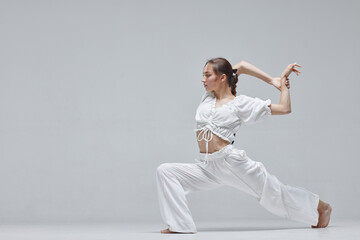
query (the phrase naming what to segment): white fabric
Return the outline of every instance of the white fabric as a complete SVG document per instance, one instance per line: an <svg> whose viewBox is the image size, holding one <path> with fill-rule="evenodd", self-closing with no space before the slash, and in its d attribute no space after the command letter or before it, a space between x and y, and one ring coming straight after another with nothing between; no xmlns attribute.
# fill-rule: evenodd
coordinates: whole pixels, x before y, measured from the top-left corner
<svg viewBox="0 0 360 240"><path fill-rule="evenodd" d="M271 114L270 103L269 99L265 101L258 98L253 98L243 95L239 95L226 104L215 109L216 97L212 92L206 92L202 98L195 117L197 125L196 131L200 130L197 141L206 140L206 153L199 153L198 163L165 163L158 166L156 176L159 202L161 215L168 228L172 231L181 232L197 232L196 228L186 200L186 194L196 191L213 189L225 185L231 186L243 191L255 197L263 207L276 215L313 225L317 225L318 215L317 207L319 202L319 196L302 188L285 185L274 176L268 173L262 163L253 161L247 156L245 151L237 149L232 146L236 133L242 123L251 124L264 119ZM208 142L212 140L214 134L230 142L228 145L215 153L208 153Z"/></svg>
<svg viewBox="0 0 360 240"><path fill-rule="evenodd" d="M212 138L214 134L231 143L235 140L235 135L242 123L247 124L252 124L264 120L267 116L271 115L271 110L269 106L272 100L268 99L265 101L258 98L254 98L243 95L239 95L229 102L215 109L216 102L216 98L213 92L205 92L197 109L196 112L195 118L197 126L194 130L195 132L200 130L200 134L198 136L198 141L205 140L206 142L206 153L208 153L208 143Z"/></svg>
<svg viewBox="0 0 360 240"><path fill-rule="evenodd" d="M255 197L264 208L273 213L279 216L294 220L312 225L317 225L318 217L317 207L319 202L319 196L303 188L289 186L282 183L274 176L268 173L262 163L253 161L247 156L245 151L234 148L231 143L217 152L208 154L206 162L205 159L206 154L200 153L198 163L163 163L158 167L156 176L160 211L164 222L171 231L180 232L197 232L197 230L187 203L186 195L191 192L214 189L225 185L230 186L243 191Z"/></svg>

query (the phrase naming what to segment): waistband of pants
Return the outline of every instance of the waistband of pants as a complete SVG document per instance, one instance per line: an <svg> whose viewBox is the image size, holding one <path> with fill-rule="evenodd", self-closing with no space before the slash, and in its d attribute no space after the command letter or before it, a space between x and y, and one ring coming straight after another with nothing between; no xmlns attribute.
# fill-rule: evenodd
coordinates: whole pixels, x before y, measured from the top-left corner
<svg viewBox="0 0 360 240"><path fill-rule="evenodd" d="M230 154L233 148L233 145L231 144L229 144L227 145L218 151L211 153L199 153L199 157L200 161L204 161L205 160L205 156L207 161L212 161L223 158L229 155L229 152Z"/></svg>

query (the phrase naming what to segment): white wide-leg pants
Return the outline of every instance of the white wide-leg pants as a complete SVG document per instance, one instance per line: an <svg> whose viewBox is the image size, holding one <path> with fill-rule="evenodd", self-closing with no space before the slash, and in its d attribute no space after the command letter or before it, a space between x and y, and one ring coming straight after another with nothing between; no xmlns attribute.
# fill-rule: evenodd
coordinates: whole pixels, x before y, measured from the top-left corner
<svg viewBox="0 0 360 240"><path fill-rule="evenodd" d="M264 208L276 215L311 225L317 225L319 215L317 209L319 201L319 196L303 188L290 186L283 184L274 176L268 173L262 163L251 160L244 151L235 148L230 144L219 151L209 154L206 159L204 153L199 153L199 158L198 163L164 163L159 166L156 173L157 188L160 210L163 221L171 231L180 232L197 232L197 230L187 203L186 195L193 191L209 190L225 185L234 187L247 193L255 197Z"/></svg>

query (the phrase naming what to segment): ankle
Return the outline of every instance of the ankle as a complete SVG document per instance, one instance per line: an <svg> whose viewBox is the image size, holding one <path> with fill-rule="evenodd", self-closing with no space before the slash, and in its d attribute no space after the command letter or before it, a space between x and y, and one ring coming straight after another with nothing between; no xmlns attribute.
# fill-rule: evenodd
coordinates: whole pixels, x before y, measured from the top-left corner
<svg viewBox="0 0 360 240"><path fill-rule="evenodd" d="M325 211L328 211L330 208L331 210L331 208L330 204L326 203L321 201L321 205L320 202L318 208L319 213L321 213Z"/></svg>

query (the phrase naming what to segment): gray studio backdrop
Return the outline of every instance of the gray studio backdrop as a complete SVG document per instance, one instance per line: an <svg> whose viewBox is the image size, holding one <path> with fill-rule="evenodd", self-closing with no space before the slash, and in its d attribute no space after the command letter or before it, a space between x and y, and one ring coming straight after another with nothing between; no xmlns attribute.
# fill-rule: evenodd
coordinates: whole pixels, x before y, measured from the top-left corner
<svg viewBox="0 0 360 240"><path fill-rule="evenodd" d="M206 60L213 57L226 57L233 65L242 60L250 62L276 78L289 63L297 62L302 65L301 76L291 75L291 88L292 114L283 116L271 116L267 121L254 125L242 127L233 145L245 150L252 160L263 162L267 169L284 183L309 189L333 205L334 218L360 218L359 210L354 208L360 198L359 177L359 95L360 85L358 76L360 31L359 3L354 1L8 1L0 0L0 219L1 223L20 222L57 222L148 221L161 223L155 181L156 167L165 162L195 162L198 150L195 134L195 112L204 91L201 81L203 67ZM254 219L280 219L261 207L256 199L230 187L225 187L215 190L188 194L189 205L195 221ZM280 91L251 76L242 75L239 79L238 93L279 102Z"/></svg>

